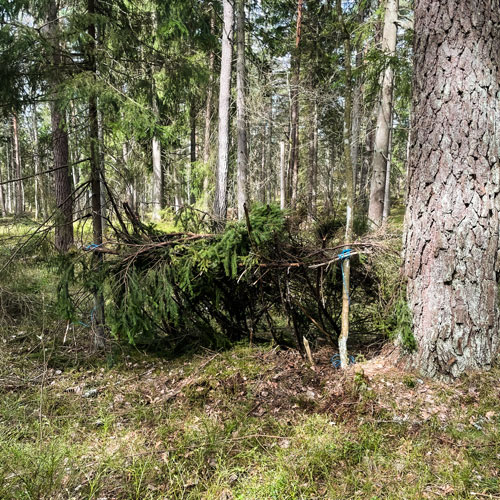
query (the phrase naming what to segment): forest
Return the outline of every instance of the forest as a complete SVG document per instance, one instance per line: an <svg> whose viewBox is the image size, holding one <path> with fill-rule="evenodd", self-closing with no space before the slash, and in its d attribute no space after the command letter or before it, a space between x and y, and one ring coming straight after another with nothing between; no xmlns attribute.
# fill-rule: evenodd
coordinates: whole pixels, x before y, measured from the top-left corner
<svg viewBox="0 0 500 500"><path fill-rule="evenodd" d="M218 500L500 498L500 308L499 293L500 253L500 3L489 0L0 0L0 473L0 499L185 499Z"/></svg>

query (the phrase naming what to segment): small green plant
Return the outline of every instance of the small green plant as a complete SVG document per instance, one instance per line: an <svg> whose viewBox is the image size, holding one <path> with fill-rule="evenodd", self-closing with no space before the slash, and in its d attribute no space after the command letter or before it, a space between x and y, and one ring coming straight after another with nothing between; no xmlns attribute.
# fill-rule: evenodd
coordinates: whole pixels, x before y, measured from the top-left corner
<svg viewBox="0 0 500 500"><path fill-rule="evenodd" d="M400 345L408 352L414 352L417 348L417 343L413 333L412 317L411 312L406 301L401 296L395 305L393 314L394 316L396 325L395 336Z"/></svg>
<svg viewBox="0 0 500 500"><path fill-rule="evenodd" d="M416 381L414 377L410 375L405 375L403 378L403 383L409 388L414 388L416 385Z"/></svg>

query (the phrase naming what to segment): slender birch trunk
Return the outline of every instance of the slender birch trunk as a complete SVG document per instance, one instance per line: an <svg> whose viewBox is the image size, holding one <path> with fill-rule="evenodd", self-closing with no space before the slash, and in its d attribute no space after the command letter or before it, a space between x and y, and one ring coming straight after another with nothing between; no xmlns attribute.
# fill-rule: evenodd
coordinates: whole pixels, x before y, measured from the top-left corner
<svg viewBox="0 0 500 500"><path fill-rule="evenodd" d="M232 61L234 12L233 2L230 0L223 0L223 23L222 46L221 64L219 97L218 152L218 156L214 205L214 216L220 221L225 220L227 212L227 184L229 161L229 129L230 107L230 96Z"/></svg>
<svg viewBox="0 0 500 500"><path fill-rule="evenodd" d="M392 116L394 73L393 66L389 62L382 76L381 85L381 95L378 111L374 149L373 164L368 215L372 227L378 226L382 223L387 160L389 148L390 131L392 127L391 120ZM398 10L399 6L399 0L386 0L384 26L382 40L382 50L386 56L394 56L396 50Z"/></svg>

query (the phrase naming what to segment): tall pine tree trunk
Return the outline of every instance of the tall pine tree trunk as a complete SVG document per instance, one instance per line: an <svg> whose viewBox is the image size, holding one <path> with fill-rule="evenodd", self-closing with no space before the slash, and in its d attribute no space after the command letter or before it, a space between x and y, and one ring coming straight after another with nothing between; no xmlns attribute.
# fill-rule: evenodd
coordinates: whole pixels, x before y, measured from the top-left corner
<svg viewBox="0 0 500 500"><path fill-rule="evenodd" d="M413 318L414 334L418 347L415 359L417 365L426 376L455 377L467 370L490 367L497 355L499 343L498 281L499 275L499 228L500 174L498 137L500 76L500 9L496 0L449 0L445 2L417 0L415 4L415 21L413 107L408 184L408 203L405 221L405 271L408 278L408 302Z"/></svg>
<svg viewBox="0 0 500 500"><path fill-rule="evenodd" d="M73 199L69 166L69 158L68 135L60 93L62 57L59 42L59 12L56 0L50 0L48 7L47 29L51 46L51 58L53 66L50 77L50 84L53 97L50 107L51 112L52 145L54 161L55 198L58 212L56 220L55 235L55 248L62 253L66 253L73 244Z"/></svg>
<svg viewBox="0 0 500 500"><path fill-rule="evenodd" d="M378 111L374 149L373 164L368 215L370 221L373 226L378 226L382 223L387 159L389 152L389 141L391 129L394 72L392 63L388 63L382 77L380 101ZM382 41L382 51L388 56L394 56L396 45L399 0L386 0L383 36Z"/></svg>
<svg viewBox="0 0 500 500"><path fill-rule="evenodd" d="M245 0L236 0L237 16L237 116L237 184L238 218L241 220L244 216L244 206L247 202L248 194L247 176L248 172L247 135L246 115L245 68Z"/></svg>
<svg viewBox="0 0 500 500"><path fill-rule="evenodd" d="M230 101L232 58L234 13L233 0L223 0L223 22L222 45L219 99L218 152L218 156L214 205L214 215L220 222L226 218L227 210L227 184L229 161L229 135Z"/></svg>

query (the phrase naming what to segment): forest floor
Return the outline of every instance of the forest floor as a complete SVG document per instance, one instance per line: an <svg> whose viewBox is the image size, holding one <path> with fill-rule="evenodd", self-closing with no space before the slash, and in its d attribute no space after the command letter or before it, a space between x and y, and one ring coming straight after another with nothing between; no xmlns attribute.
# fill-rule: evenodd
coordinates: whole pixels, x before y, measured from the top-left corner
<svg viewBox="0 0 500 500"><path fill-rule="evenodd" d="M277 500L302 499L500 499L500 366L489 372L466 376L450 385L421 378L394 365L391 357L380 356L358 363L342 373L329 361L334 351L329 346L314 350L315 371L296 352L265 345L251 346L243 343L221 352L204 350L172 360L111 342L106 353L92 354L89 329L56 320L53 294L57 284L56 268L38 255L40 244L19 254L21 262L0 273L0 499L124 499ZM6 245L0 247L0 260L13 254Z"/></svg>
<svg viewBox="0 0 500 500"><path fill-rule="evenodd" d="M274 348L239 345L225 352L205 352L171 361L137 352L91 357L82 350L69 332L65 345L55 343L49 332L39 335L35 344L25 331L3 330L0 369L0 498L7 499L255 499L461 499L500 498L500 369L467 377L452 385L425 380L387 364L382 357L360 364L343 373L331 366L329 348L315 353L316 370L312 370L296 352Z"/></svg>

